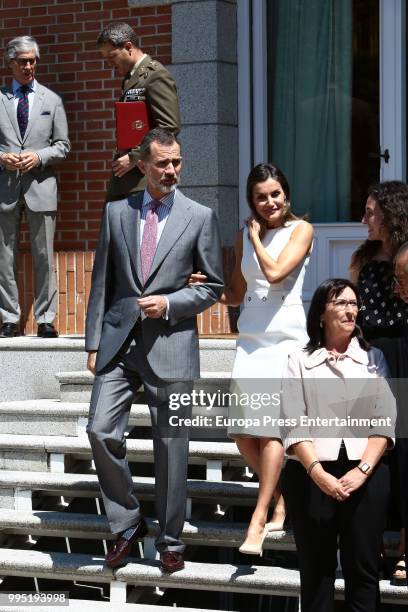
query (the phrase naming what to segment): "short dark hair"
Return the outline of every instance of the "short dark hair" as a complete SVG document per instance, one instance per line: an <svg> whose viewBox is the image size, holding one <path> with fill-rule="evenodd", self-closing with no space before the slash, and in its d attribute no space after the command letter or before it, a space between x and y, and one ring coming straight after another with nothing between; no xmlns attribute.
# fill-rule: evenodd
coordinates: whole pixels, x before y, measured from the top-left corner
<svg viewBox="0 0 408 612"><path fill-rule="evenodd" d="M156 142L161 145L172 145L176 143L180 145L180 143L174 134L169 130L162 128L157 127L151 130L145 135L140 145L140 159L145 160L150 156L151 150L151 146L152 142Z"/></svg>
<svg viewBox="0 0 408 612"><path fill-rule="evenodd" d="M264 222L257 212L253 200L253 196L252 192L255 185L264 182L270 178L276 180L280 185L285 195L286 201L286 208L282 220L283 225L290 220L294 220L298 218L291 212L290 205L290 189L288 181L282 171L276 166L270 163L260 163L253 168L250 172L247 179L246 195L248 204L255 218L263 223Z"/></svg>
<svg viewBox="0 0 408 612"><path fill-rule="evenodd" d="M307 332L309 336L309 340L305 348L308 353L311 353L319 348L324 347L325 343L325 336L324 327L320 326L321 316L325 311L327 302L341 294L345 288L349 288L355 293L359 308L361 304L359 293L357 286L348 279L338 278L333 278L325 281L318 286L313 295L307 318ZM351 337L357 337L361 347L368 351L369 345L364 339L360 328L356 325Z"/></svg>
<svg viewBox="0 0 408 612"><path fill-rule="evenodd" d="M115 47L120 48L124 47L126 42L131 42L135 47L139 48L139 39L131 26L124 22L113 22L104 27L104 28L99 35L96 42L97 47L99 47L106 43L108 43Z"/></svg>

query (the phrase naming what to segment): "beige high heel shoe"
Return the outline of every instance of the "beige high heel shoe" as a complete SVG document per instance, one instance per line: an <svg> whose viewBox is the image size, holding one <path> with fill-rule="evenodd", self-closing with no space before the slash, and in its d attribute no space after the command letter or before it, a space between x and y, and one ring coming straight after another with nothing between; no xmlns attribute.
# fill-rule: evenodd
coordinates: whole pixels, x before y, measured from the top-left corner
<svg viewBox="0 0 408 612"><path fill-rule="evenodd" d="M282 520L278 521L273 521L266 523L265 527L269 528L268 529L268 532L281 531L284 529L285 516Z"/></svg>
<svg viewBox="0 0 408 612"><path fill-rule="evenodd" d="M255 555L259 555L262 557L263 548L263 544L266 537L269 531L266 523L265 526L257 541L254 543L247 543L247 537L241 546L239 547L239 551L244 554Z"/></svg>

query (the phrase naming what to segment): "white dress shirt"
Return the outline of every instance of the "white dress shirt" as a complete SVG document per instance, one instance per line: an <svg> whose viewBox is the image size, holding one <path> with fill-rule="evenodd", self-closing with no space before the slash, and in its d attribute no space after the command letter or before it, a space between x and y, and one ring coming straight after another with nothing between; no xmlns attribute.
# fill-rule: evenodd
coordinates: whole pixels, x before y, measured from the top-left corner
<svg viewBox="0 0 408 612"><path fill-rule="evenodd" d="M157 208L158 222L156 248L160 239L172 207L173 205L176 191L174 190L160 198L161 205ZM140 219L140 223L139 230L140 228L139 242L141 246L142 240L145 222L150 205L153 200L156 200L150 194L147 189L144 190Z"/></svg>

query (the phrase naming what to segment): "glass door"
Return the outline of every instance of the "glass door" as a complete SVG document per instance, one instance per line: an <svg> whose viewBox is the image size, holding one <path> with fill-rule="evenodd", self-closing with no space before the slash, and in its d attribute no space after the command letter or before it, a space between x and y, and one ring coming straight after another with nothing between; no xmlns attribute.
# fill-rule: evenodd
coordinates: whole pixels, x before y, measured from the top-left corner
<svg viewBox="0 0 408 612"><path fill-rule="evenodd" d="M269 0L266 4L266 35L268 84L267 113L268 155L287 175L292 188L294 210L300 214L309 213L313 222L359 221L367 189L372 182L394 178L405 179L405 0L290 0ZM253 90L256 98L256 84Z"/></svg>

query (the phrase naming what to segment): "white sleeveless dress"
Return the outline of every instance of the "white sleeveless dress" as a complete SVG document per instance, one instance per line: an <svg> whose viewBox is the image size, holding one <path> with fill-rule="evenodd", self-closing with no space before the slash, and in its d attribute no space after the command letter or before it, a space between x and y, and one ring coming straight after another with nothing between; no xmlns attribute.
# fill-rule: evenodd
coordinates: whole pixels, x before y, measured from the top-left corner
<svg viewBox="0 0 408 612"><path fill-rule="evenodd" d="M267 281L262 272L246 229L244 229L241 270L247 284L244 305L239 318L236 356L232 373L231 391L243 394L266 393L271 394L279 391L282 375L290 352L307 343L306 320L302 299L302 291L305 274L309 259L308 254L287 277L279 283L271 284ZM261 417L273 413L274 417L279 417L279 406L255 408L251 406L232 401L229 410L229 421L228 434L267 437L279 437L279 427L271 423L266 427ZM262 241L271 258L276 260L287 244L294 230L303 220L289 221L285 227L268 230ZM251 428L251 420L261 420L261 426L257 422ZM241 419L245 420L244 427ZM258 379L270 379L264 381Z"/></svg>

